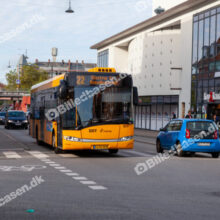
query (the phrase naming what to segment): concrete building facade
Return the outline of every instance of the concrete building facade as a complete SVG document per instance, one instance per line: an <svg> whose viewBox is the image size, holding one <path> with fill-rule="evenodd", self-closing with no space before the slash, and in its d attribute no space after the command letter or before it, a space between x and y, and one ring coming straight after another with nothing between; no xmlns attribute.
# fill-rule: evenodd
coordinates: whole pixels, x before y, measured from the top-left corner
<svg viewBox="0 0 220 220"><path fill-rule="evenodd" d="M97 66L97 64L93 63L85 63L84 61L80 62L76 61L77 62L71 62L70 60L67 62L66 63L63 59L62 62L54 62L49 59L48 62L43 62L36 59L34 65L37 65L39 69L44 70L49 73L49 77L51 78L63 73L70 71L88 71L88 70Z"/></svg>
<svg viewBox="0 0 220 220"><path fill-rule="evenodd" d="M220 2L216 0L188 0L171 8L166 11L128 29L92 46L91 49L97 49L98 53L98 66L104 66L101 64L111 67L115 67L118 72L126 72L134 76L134 85L138 87L139 95L139 105L136 109L135 114L135 126L138 128L158 130L166 124L174 115L181 118L185 116L188 110L192 108L196 117L206 117L208 113L209 103L206 103L203 96L206 94L206 102L210 92L214 92L215 87L205 86L206 90L197 88L200 80L209 80L212 73L213 81L220 76L215 74L218 70L218 40L220 36L218 32L218 27L220 27ZM212 44L215 52L215 61L212 65L213 69L208 68L208 75L204 78L201 76L204 65L198 67L204 56L199 57L193 65L192 60L195 52L200 55L205 53L205 48L210 48ZM208 30L209 39L209 47L204 44L205 23L205 18L209 23ZM215 35L214 42L210 42L213 30ZM171 1L175 4L183 1ZM201 100L196 99L200 96ZM208 57L209 61L212 58Z"/></svg>

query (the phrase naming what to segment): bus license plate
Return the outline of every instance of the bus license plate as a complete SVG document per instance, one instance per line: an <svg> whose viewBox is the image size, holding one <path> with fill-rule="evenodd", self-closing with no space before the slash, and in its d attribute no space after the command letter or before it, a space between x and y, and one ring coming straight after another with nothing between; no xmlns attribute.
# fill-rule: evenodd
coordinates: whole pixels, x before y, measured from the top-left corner
<svg viewBox="0 0 220 220"><path fill-rule="evenodd" d="M107 149L108 149L108 145L92 145L92 149L94 150Z"/></svg>
<svg viewBox="0 0 220 220"><path fill-rule="evenodd" d="M198 146L210 146L210 143L198 143Z"/></svg>

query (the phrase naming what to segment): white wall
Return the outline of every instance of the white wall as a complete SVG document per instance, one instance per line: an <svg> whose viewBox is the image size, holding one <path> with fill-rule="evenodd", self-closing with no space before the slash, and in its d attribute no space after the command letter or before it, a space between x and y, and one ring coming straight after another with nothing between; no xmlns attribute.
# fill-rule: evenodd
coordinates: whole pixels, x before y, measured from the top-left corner
<svg viewBox="0 0 220 220"><path fill-rule="evenodd" d="M159 31L152 33L144 33L136 37L136 39L131 42L129 47L128 68L128 73L132 74L134 78L134 83L138 88L140 96L165 95L179 95L179 91L175 90L175 91L170 88L180 88L180 72L174 72L170 69L173 67L181 67L180 52L181 46L180 48L181 42L180 41L181 37L180 30L168 31Z"/></svg>
<svg viewBox="0 0 220 220"><path fill-rule="evenodd" d="M183 101L185 104L185 115L191 107L191 102L190 104L191 98L191 70L192 50L192 17L186 17L181 20L182 33L188 33L186 34L182 34L181 37L181 59L182 65L181 63L182 68L181 81L181 86L182 90L180 94L179 101L180 105L179 106L179 112L182 113L181 104Z"/></svg>
<svg viewBox="0 0 220 220"><path fill-rule="evenodd" d="M114 61L115 65L113 66L117 69L115 70L120 70L120 72L128 72L128 51L126 47L114 47Z"/></svg>
<svg viewBox="0 0 220 220"><path fill-rule="evenodd" d="M186 1L187 0L153 0L152 7L152 14L153 16L156 15L154 11L154 10L160 6L166 10L170 9L171 8L176 6L177 5L182 3Z"/></svg>

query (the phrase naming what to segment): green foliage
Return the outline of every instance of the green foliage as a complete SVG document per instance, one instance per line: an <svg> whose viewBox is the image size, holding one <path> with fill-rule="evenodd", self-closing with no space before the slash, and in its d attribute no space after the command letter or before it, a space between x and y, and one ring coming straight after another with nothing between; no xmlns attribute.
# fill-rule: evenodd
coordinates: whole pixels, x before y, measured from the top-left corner
<svg viewBox="0 0 220 220"><path fill-rule="evenodd" d="M17 88L16 81L17 77L17 73L16 70L11 70L10 72L6 74L7 87L5 88L8 90L15 90Z"/></svg>
<svg viewBox="0 0 220 220"><path fill-rule="evenodd" d="M20 80L21 84L20 85L20 90L27 91L29 91L33 85L37 84L48 79L48 73L45 71L37 69L39 68L35 65L31 65L33 66L27 65L29 66L25 66L22 68L22 72L20 74ZM6 74L7 85L7 89L10 90L16 90L17 88L16 81L18 78L18 73L14 70Z"/></svg>
<svg viewBox="0 0 220 220"><path fill-rule="evenodd" d="M41 70L40 71L36 65L34 66L24 66L20 77L21 83L21 89L24 90L30 90L30 88L34 85L39 83L48 79L48 72Z"/></svg>

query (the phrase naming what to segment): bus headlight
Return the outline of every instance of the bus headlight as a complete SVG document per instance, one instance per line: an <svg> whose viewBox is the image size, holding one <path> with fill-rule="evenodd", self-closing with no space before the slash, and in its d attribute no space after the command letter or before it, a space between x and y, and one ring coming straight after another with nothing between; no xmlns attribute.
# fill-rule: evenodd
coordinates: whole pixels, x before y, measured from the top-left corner
<svg viewBox="0 0 220 220"><path fill-rule="evenodd" d="M74 137L70 136L64 136L64 140L69 141L75 142L79 142L82 140L79 138Z"/></svg>
<svg viewBox="0 0 220 220"><path fill-rule="evenodd" d="M120 137L120 141L129 141L133 139L133 136L129 136L121 138Z"/></svg>

